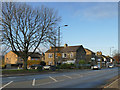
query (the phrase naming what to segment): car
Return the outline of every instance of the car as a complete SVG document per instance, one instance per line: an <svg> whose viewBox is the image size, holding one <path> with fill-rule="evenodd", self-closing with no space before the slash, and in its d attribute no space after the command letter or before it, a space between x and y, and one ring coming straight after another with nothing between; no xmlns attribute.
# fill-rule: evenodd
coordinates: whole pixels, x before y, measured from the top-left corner
<svg viewBox="0 0 120 90"><path fill-rule="evenodd" d="M50 65L43 66L43 69L46 70L50 70L51 65L50 67Z"/></svg>
<svg viewBox="0 0 120 90"><path fill-rule="evenodd" d="M107 67L112 68L115 66L112 64L111 64Z"/></svg>
<svg viewBox="0 0 120 90"><path fill-rule="evenodd" d="M31 65L28 69L39 69L37 68L42 67L42 65L35 64Z"/></svg>
<svg viewBox="0 0 120 90"><path fill-rule="evenodd" d="M93 65L95 66L91 66L91 69L94 70L99 70L101 68L97 65Z"/></svg>

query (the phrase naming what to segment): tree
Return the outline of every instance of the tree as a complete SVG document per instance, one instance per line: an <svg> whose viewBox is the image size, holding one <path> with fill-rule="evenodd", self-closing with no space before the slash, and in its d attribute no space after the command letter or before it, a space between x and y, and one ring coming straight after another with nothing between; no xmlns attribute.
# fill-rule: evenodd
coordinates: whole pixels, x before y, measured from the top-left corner
<svg viewBox="0 0 120 90"><path fill-rule="evenodd" d="M118 54L116 53L113 57L117 63L120 63L119 60L120 62L120 54Z"/></svg>
<svg viewBox="0 0 120 90"><path fill-rule="evenodd" d="M24 61L24 69L27 69L27 66L28 52L31 51L34 53L38 47L42 44L50 42L51 38L56 36L56 30L59 20L60 22L60 17L58 17L56 12L52 9L42 6L38 9L34 9L28 5L24 3L25 4L21 3L23 4L12 2L3 2L2 5L2 24L1 22L3 34L2 43L5 45L9 46L14 51L20 51L23 59Z"/></svg>
<svg viewBox="0 0 120 90"><path fill-rule="evenodd" d="M42 62L41 60L40 65L45 66L46 64L43 60Z"/></svg>

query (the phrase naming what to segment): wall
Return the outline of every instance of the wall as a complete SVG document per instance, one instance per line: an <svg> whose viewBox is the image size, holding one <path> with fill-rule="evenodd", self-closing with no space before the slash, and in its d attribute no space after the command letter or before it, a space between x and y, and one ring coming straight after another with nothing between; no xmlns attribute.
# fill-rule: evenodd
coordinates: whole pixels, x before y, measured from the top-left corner
<svg viewBox="0 0 120 90"><path fill-rule="evenodd" d="M6 54L4 60L5 58L5 63L8 64L17 64L18 56L14 53L11 51Z"/></svg>

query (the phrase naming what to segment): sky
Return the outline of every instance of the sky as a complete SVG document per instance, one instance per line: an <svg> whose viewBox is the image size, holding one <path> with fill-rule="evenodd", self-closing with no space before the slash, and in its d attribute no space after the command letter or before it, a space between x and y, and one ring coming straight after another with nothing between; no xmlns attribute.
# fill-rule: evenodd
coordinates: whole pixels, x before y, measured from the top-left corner
<svg viewBox="0 0 120 90"><path fill-rule="evenodd" d="M62 36L61 43L62 46L66 43L69 45L67 46L83 45L84 48L87 48L95 52L100 51L105 55L110 55L110 48L111 48L111 53L115 50L119 49L118 48L118 3L116 2L33 2L28 3L28 4L34 7L38 7L42 5L46 6L50 8L53 8L58 11L58 15L62 17L62 19L60 23L60 26L66 25L67 24L69 26L65 27L61 27L61 38ZM41 48L45 51L46 50L48 50L43 47ZM110 47L115 47L113 48Z"/></svg>

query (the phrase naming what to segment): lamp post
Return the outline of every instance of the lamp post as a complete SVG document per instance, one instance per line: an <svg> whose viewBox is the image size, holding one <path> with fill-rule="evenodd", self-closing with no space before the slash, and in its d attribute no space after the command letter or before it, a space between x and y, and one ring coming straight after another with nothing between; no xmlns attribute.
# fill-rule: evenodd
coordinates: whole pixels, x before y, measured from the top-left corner
<svg viewBox="0 0 120 90"><path fill-rule="evenodd" d="M58 52L60 55L60 47L59 49L60 45L60 29L61 27L65 27L69 25L62 25L64 26L59 26L58 29ZM60 56L58 56L58 61L60 61Z"/></svg>
<svg viewBox="0 0 120 90"><path fill-rule="evenodd" d="M60 47L60 29L61 27L65 27L69 25L65 25L63 26L59 26L58 29L58 47Z"/></svg>
<svg viewBox="0 0 120 90"><path fill-rule="evenodd" d="M110 47L110 57L111 55L111 49L115 47Z"/></svg>

